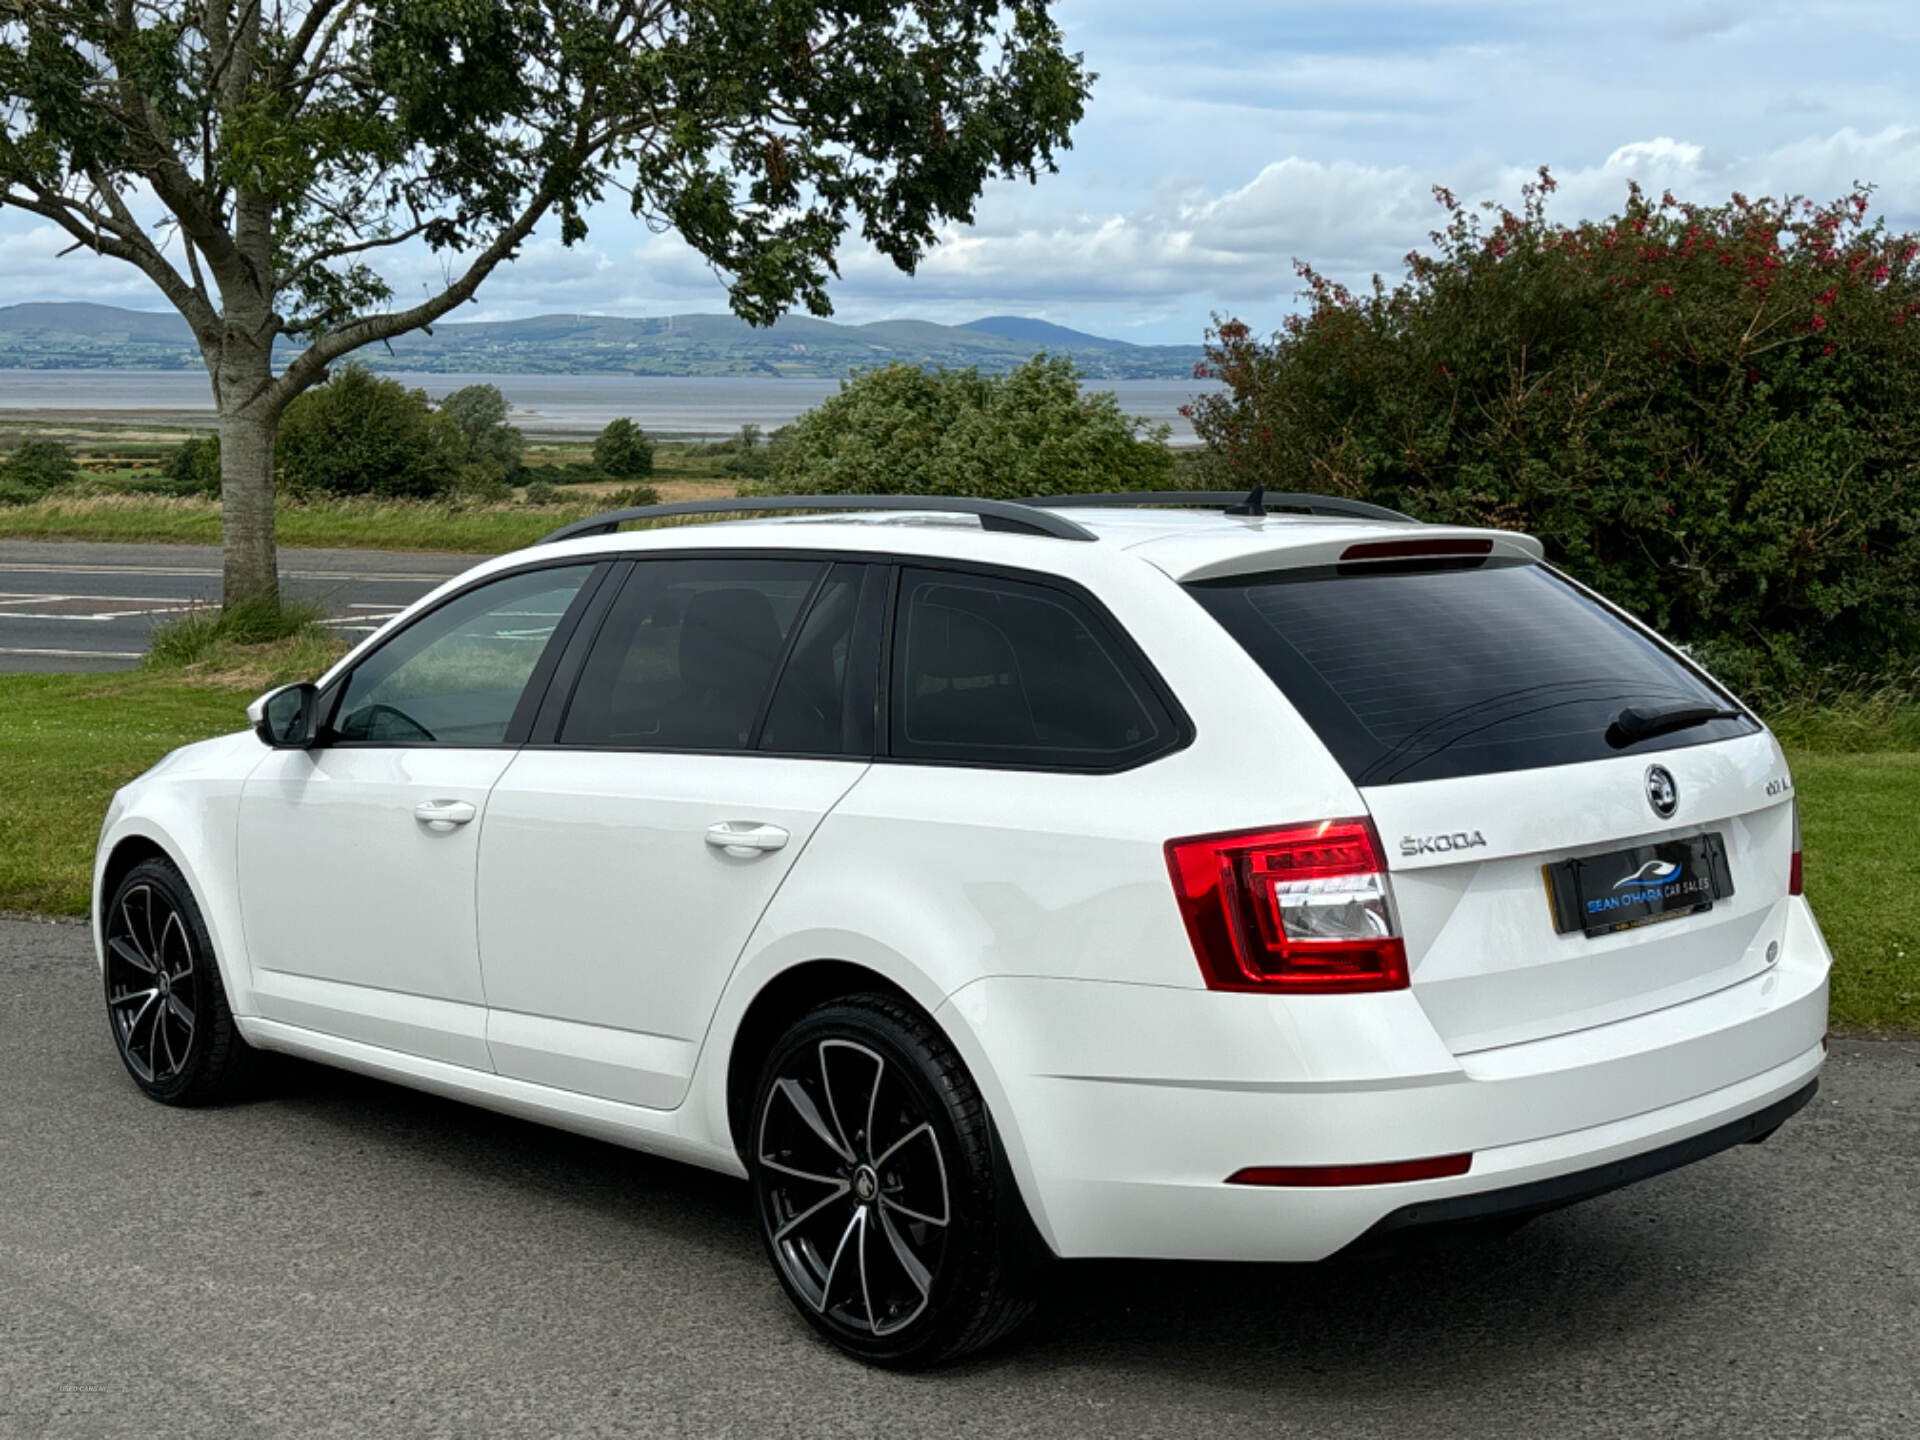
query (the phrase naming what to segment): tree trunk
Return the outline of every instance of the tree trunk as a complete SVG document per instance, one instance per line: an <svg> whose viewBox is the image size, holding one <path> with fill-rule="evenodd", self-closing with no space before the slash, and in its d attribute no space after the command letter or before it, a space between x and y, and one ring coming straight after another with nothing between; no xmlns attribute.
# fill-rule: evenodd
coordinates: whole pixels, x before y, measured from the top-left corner
<svg viewBox="0 0 1920 1440"><path fill-rule="evenodd" d="M252 339L262 328L257 317L237 316L229 306L221 350L212 368L220 438L222 521L224 557L222 605L255 599L278 603L273 464L278 411L266 395L271 381L271 339L264 346Z"/></svg>

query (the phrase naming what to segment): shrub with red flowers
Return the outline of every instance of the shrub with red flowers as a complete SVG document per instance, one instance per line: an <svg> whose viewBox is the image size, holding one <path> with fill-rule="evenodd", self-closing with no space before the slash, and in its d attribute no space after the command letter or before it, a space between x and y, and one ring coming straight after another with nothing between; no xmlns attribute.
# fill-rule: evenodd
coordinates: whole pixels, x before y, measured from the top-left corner
<svg viewBox="0 0 1920 1440"><path fill-rule="evenodd" d="M1756 694L1805 693L1812 676L1882 686L1920 665L1920 239L1869 220L1866 188L1831 204L1742 197L1708 207L1630 189L1622 212L1601 221L1555 224L1544 213L1555 182L1544 168L1519 208L1468 207L1436 188L1446 218L1429 251L1408 256L1405 280L1357 293L1300 264L1309 305L1268 342L1234 319L1217 322L1203 369L1226 388L1195 400L1191 418L1227 482L1360 496L1430 519L1526 528L1543 538L1553 560L1691 646L1732 683Z"/></svg>

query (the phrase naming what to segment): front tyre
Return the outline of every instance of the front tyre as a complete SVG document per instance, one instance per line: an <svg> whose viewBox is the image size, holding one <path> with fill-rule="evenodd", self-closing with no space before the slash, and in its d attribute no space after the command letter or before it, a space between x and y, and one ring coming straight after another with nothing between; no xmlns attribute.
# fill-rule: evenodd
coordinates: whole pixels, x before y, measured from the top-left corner
<svg viewBox="0 0 1920 1440"><path fill-rule="evenodd" d="M784 1288L804 1318L841 1349L871 1363L907 1369L941 1363L990 1344L1013 1330L1032 1309L1017 1272L1016 1199L995 1160L992 1122L971 1077L944 1037L925 1018L887 995L867 995L830 1003L801 1018L774 1046L757 1085L749 1163L765 1244Z"/></svg>
<svg viewBox="0 0 1920 1440"><path fill-rule="evenodd" d="M105 947L104 980L108 1016L120 1057L137 1085L151 1098L170 1105L193 1106L235 1098L249 1087L257 1057L238 1032L226 1000L207 927L180 872L166 860L150 859L134 867L116 888L103 919Z"/></svg>

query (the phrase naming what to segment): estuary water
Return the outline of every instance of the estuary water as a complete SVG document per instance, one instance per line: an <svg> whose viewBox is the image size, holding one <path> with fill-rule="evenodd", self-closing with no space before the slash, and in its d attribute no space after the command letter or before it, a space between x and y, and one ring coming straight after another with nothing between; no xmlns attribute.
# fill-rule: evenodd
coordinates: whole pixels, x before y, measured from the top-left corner
<svg viewBox="0 0 1920 1440"><path fill-rule="evenodd" d="M838 380L755 377L652 377L382 372L435 398L472 383L498 385L514 410L512 421L528 433L552 436L593 434L615 417L629 416L647 431L668 436L721 437L750 422L772 431L838 391ZM83 370L0 370L0 417L8 411L53 412L111 422L117 416L154 423L211 423L212 413L207 378L199 371ZM1193 430L1177 412L1195 393L1216 387L1194 380L1088 381L1087 390L1113 390L1124 413L1172 426L1174 443L1194 443Z"/></svg>

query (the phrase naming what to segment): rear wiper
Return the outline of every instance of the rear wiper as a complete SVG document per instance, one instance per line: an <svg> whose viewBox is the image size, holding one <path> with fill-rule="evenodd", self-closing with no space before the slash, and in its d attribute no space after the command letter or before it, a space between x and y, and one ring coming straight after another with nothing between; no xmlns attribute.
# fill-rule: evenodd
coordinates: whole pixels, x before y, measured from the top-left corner
<svg viewBox="0 0 1920 1440"><path fill-rule="evenodd" d="M1715 720L1744 718L1742 711L1700 702L1681 702L1665 706L1641 707L1627 706L1614 715L1605 733L1605 741L1615 749L1624 748L1643 740L1689 728Z"/></svg>

